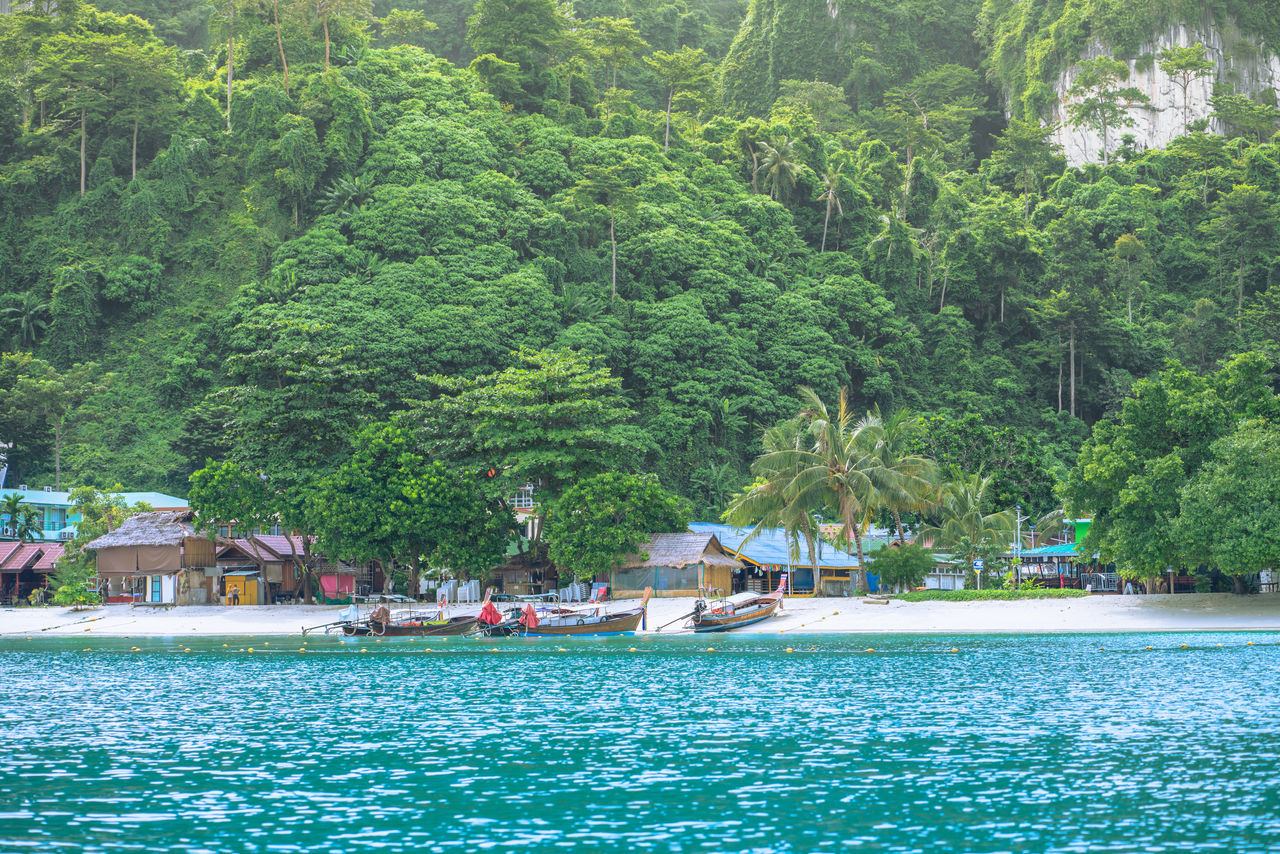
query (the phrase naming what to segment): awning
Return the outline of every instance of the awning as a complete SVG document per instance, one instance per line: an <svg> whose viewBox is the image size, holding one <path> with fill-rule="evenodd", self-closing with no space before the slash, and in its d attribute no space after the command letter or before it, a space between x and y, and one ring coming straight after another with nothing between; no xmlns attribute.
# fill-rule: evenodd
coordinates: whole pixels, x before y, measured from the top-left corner
<svg viewBox="0 0 1280 854"><path fill-rule="evenodd" d="M241 577L258 576L260 571L256 570L236 570L223 573L224 577L240 576Z"/></svg>

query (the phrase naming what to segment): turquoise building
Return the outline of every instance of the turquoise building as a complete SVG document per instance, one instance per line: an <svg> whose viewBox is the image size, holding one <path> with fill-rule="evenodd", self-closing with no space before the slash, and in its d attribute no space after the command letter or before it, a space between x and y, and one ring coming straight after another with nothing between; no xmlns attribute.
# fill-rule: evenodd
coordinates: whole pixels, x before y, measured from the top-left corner
<svg viewBox="0 0 1280 854"><path fill-rule="evenodd" d="M37 536L37 541L54 542L71 540L77 535L77 523L82 519L74 509L69 492L46 489L36 490L21 488L17 489L0 489L0 499L17 493L25 504L35 508L40 513L41 529ZM187 500L158 492L125 492L117 493L129 507L140 502L146 503L154 510L188 510ZM1 515L0 520L0 541L16 540L16 532L7 515Z"/></svg>

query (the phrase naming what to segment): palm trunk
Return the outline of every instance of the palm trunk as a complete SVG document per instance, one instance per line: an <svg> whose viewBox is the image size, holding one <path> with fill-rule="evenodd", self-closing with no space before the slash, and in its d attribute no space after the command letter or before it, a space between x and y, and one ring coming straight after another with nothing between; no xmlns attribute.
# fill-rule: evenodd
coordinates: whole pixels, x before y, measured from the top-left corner
<svg viewBox="0 0 1280 854"><path fill-rule="evenodd" d="M866 578L866 566L861 534L857 526L853 526L852 531L855 542L858 560L859 573L861 577L862 587L867 587Z"/></svg>
<svg viewBox="0 0 1280 854"><path fill-rule="evenodd" d="M820 252L825 252L825 245L827 237L831 208L831 199L829 198L827 202L824 223L824 227Z"/></svg>
<svg viewBox="0 0 1280 854"><path fill-rule="evenodd" d="M87 109L82 107L80 126L80 195L83 199L86 193L86 182L87 178L86 159L86 135Z"/></svg>
<svg viewBox="0 0 1280 854"><path fill-rule="evenodd" d="M905 534L899 511L895 509L892 511L898 533L899 540L902 545L906 546Z"/></svg>
<svg viewBox="0 0 1280 854"><path fill-rule="evenodd" d="M285 91L289 94L289 81L288 68L281 33L278 14L278 0L272 0L273 16L274 26L282 65Z"/></svg>
<svg viewBox="0 0 1280 854"><path fill-rule="evenodd" d="M941 290L940 298L939 313L945 306L945 298L949 275L949 266L944 268L944 278Z"/></svg>
<svg viewBox="0 0 1280 854"><path fill-rule="evenodd" d="M327 8L322 15L322 21L325 44L325 70L328 71L330 67L330 41L329 32L327 24Z"/></svg>
<svg viewBox="0 0 1280 854"><path fill-rule="evenodd" d="M133 127L132 144L131 167L131 181L136 179L137 163L137 144L139 128L139 118L135 112Z"/></svg>
<svg viewBox="0 0 1280 854"><path fill-rule="evenodd" d="M665 133L664 138L664 153L669 152L670 121L674 92L673 88L669 90L666 108Z"/></svg>
<svg viewBox="0 0 1280 854"><path fill-rule="evenodd" d="M820 567L817 555L815 536L806 523L803 531L808 549L808 553L811 564L814 570L814 592L815 596L820 595ZM816 536L821 537L821 532L819 528Z"/></svg>

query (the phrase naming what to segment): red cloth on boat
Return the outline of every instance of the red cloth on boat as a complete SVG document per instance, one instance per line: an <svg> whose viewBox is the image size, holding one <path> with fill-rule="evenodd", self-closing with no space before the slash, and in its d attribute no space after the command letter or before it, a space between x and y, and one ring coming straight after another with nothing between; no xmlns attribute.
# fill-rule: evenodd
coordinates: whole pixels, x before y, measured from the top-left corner
<svg viewBox="0 0 1280 854"><path fill-rule="evenodd" d="M528 628L536 628L539 624L539 620L532 604L527 604L518 622Z"/></svg>
<svg viewBox="0 0 1280 854"><path fill-rule="evenodd" d="M502 621L502 616L492 602L486 602L478 616L478 621L486 625L496 625Z"/></svg>

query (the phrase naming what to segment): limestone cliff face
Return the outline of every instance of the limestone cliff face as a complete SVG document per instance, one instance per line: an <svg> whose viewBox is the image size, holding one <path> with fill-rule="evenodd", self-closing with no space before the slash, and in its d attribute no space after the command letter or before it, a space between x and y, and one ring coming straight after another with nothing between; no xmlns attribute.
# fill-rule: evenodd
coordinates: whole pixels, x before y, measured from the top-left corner
<svg viewBox="0 0 1280 854"><path fill-rule="evenodd" d="M1230 52L1222 31L1214 26L1177 25L1157 35L1138 52L1156 57L1164 47L1189 45L1199 42L1205 45L1208 58L1215 63L1214 74L1193 82L1187 89L1187 114L1190 121L1210 118L1210 100L1216 80L1228 81L1240 92L1252 95L1269 88L1274 90L1280 87L1280 57L1265 48ZM1114 152L1122 135L1128 133L1136 137L1139 149L1162 147L1183 133L1183 96L1181 87L1153 61L1146 70L1137 71L1138 60L1129 60L1130 76L1128 83L1146 94L1151 103L1132 107L1128 111L1135 125L1108 131L1110 150ZM1061 145L1069 164L1073 166L1103 160L1101 134L1090 129L1071 127L1065 107L1078 69L1073 65L1061 70L1054 85L1057 99L1049 122L1060 125L1054 139ZM1082 54L1081 60L1112 54L1103 44L1094 44ZM1209 132L1222 133L1223 129L1217 120L1210 119Z"/></svg>

